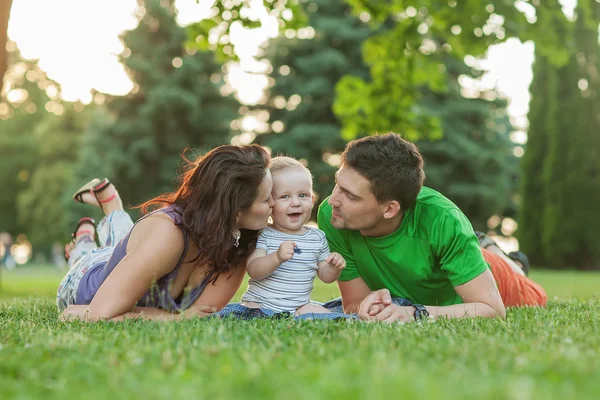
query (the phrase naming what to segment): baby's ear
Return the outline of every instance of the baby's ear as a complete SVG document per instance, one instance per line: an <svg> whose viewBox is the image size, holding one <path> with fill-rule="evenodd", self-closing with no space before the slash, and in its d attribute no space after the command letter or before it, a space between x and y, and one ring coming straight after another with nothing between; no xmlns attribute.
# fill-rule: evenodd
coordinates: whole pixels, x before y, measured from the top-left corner
<svg viewBox="0 0 600 400"><path fill-rule="evenodd" d="M318 193L316 193L313 189L312 191L312 202L315 203L318 199L319 198Z"/></svg>

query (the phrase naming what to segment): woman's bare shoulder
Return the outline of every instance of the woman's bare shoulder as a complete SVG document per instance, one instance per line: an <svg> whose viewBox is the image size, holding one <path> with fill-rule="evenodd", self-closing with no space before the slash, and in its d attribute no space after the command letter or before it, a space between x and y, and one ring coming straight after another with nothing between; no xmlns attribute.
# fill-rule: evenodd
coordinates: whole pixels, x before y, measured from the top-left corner
<svg viewBox="0 0 600 400"><path fill-rule="evenodd" d="M174 221L167 215L163 213L156 213L138 222L132 230L128 245L128 249L137 247L141 245L145 248L150 248L154 247L162 249L166 249L180 253L184 247L184 237L180 228L174 224Z"/></svg>

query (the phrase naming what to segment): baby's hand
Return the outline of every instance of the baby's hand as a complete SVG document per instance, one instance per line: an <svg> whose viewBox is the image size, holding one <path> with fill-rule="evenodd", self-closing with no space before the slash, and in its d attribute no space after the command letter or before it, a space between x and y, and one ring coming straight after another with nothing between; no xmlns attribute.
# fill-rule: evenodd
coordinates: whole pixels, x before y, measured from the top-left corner
<svg viewBox="0 0 600 400"><path fill-rule="evenodd" d="M289 260L293 257L294 253L294 248L296 247L296 243L292 241L286 241L282 243L281 244L277 252L277 257L280 263L283 263Z"/></svg>
<svg viewBox="0 0 600 400"><path fill-rule="evenodd" d="M326 262L334 269L340 271L344 269L346 265L346 262L344 258L339 254L335 252L333 252L327 257Z"/></svg>

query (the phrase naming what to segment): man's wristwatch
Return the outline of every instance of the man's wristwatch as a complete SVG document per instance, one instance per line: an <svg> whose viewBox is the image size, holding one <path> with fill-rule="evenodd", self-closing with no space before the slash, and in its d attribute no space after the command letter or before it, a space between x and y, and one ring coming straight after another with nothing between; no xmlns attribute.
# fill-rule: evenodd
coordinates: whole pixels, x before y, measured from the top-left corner
<svg viewBox="0 0 600 400"><path fill-rule="evenodd" d="M420 304L415 304L411 305L415 308L414 317L415 321L419 321L421 320L428 319L429 317L429 313L425 306L424 306Z"/></svg>

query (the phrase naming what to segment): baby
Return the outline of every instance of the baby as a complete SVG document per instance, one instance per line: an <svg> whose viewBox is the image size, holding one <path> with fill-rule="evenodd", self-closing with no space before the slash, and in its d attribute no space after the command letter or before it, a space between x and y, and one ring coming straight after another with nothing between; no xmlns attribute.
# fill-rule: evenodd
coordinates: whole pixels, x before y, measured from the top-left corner
<svg viewBox="0 0 600 400"><path fill-rule="evenodd" d="M273 187L272 194L274 202L272 217L273 223L264 229L259 237L255 251L248 258L246 267L250 278L248 288L242 298L242 305L254 308L266 308L277 312L288 311L297 315L305 313L327 313L330 311L319 305L310 303L309 298L313 288L313 282L316 274L324 283L331 283L337 280L346 263L343 257L337 253L330 253L324 231L303 225L309 220L313 206L312 177L308 169L295 159L288 157L274 157L271 162L270 169L273 179Z"/></svg>

